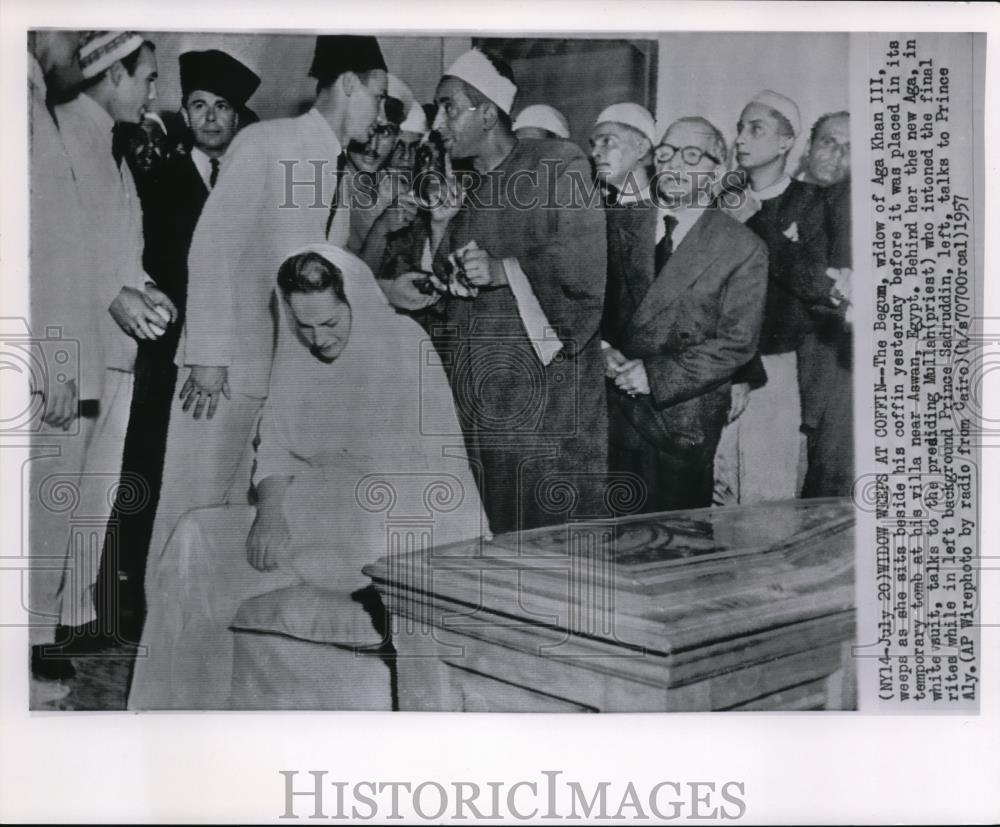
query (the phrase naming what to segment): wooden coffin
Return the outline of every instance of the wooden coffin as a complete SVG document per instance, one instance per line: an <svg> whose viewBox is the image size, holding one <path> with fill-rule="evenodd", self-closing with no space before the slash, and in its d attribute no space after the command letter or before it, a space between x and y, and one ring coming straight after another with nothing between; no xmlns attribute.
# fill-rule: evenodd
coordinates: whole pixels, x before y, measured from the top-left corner
<svg viewBox="0 0 1000 827"><path fill-rule="evenodd" d="M675 512L545 528L473 542L390 555L366 569L391 613L400 709L413 710L528 711L693 711L703 710L853 708L851 658L843 656L854 638L854 514L849 500L800 500L746 507Z"/></svg>

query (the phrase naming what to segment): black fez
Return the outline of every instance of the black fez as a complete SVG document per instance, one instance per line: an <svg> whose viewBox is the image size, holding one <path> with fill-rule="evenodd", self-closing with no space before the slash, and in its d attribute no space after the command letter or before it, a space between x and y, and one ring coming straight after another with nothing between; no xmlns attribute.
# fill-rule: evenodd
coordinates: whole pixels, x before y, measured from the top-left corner
<svg viewBox="0 0 1000 827"><path fill-rule="evenodd" d="M309 75L322 83L330 83L346 71L358 73L374 70L388 70L376 37L367 36L339 35L318 35L314 55Z"/></svg>
<svg viewBox="0 0 1000 827"><path fill-rule="evenodd" d="M196 90L208 91L225 99L236 109L242 108L260 85L260 78L243 64L228 54L218 50L184 52L179 58L182 94L186 97Z"/></svg>

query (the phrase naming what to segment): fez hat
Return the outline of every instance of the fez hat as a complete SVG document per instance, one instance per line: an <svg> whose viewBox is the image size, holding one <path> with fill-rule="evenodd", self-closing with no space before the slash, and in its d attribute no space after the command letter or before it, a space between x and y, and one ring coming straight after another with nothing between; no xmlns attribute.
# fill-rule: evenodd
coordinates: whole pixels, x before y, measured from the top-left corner
<svg viewBox="0 0 1000 827"><path fill-rule="evenodd" d="M242 109L260 85L260 78L242 63L226 53L218 50L191 51L181 54L179 58L182 95L186 96L197 90L203 90L224 98L236 109Z"/></svg>
<svg viewBox="0 0 1000 827"><path fill-rule="evenodd" d="M333 81L343 73L349 71L357 73L374 70L388 70L376 37L367 36L340 35L318 35L312 63L308 74L322 83Z"/></svg>

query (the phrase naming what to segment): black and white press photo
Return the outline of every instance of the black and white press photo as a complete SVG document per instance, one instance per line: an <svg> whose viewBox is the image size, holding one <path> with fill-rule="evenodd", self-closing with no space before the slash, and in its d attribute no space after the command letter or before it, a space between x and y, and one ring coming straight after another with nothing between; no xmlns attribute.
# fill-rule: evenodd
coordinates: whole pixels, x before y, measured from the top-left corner
<svg viewBox="0 0 1000 827"><path fill-rule="evenodd" d="M252 760L258 769L240 776L246 807L205 812L206 820L242 818L268 794L275 818L400 818L398 807L418 820L540 818L791 820L794 807L767 787L777 777L800 796L841 772L876 778L877 745L920 738L916 720L977 720L987 713L991 619L987 449L996 443L987 393L1000 335L987 309L987 37L968 8L963 30L803 18L801 4L729 5L734 17L701 17L684 4L624 2L619 11L552 24L484 8L482 26L428 7L425 21L379 1L350 13L205 8L204 14L26 14L4 30L3 66L18 122L3 163L5 299L0 447L4 465L3 660L17 667L16 715L77 745L105 738L146 769L150 813L190 818L198 784L153 790L161 770L213 780ZM511 783L457 764L468 736L479 753L519 760ZM602 781L609 757L628 765L628 778ZM644 754L614 744L626 734L647 744ZM381 793L409 773L414 790ZM857 725L872 740L845 741Z"/></svg>

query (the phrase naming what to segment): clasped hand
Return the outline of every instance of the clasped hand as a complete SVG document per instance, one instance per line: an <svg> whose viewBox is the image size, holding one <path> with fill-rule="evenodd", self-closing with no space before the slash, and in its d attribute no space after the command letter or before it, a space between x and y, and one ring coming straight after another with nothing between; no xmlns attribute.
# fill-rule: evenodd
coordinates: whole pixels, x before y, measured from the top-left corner
<svg viewBox="0 0 1000 827"><path fill-rule="evenodd" d="M472 286L479 288L492 287L501 287L508 284L506 274L501 260L491 256L489 252L478 247L477 243L473 240L466 245L458 254L464 271L466 281Z"/></svg>
<svg viewBox="0 0 1000 827"><path fill-rule="evenodd" d="M149 283L143 290L128 286L122 287L119 293L108 309L115 321L125 333L139 340L155 340L164 334L167 326L177 320L178 311L170 299L160 290Z"/></svg>
<svg viewBox="0 0 1000 827"><path fill-rule="evenodd" d="M651 394L648 377L643 360L639 359L629 359L614 347L606 347L604 351L606 366L606 377L614 381L617 388L630 396Z"/></svg>

